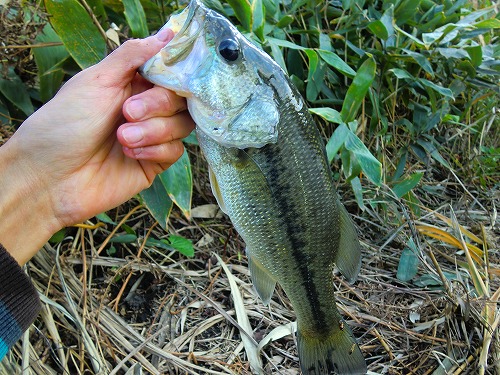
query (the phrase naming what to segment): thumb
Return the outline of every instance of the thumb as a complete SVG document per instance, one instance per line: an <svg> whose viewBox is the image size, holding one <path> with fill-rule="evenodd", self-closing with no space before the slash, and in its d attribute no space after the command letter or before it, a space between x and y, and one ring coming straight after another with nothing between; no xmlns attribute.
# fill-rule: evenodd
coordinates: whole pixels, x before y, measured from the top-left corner
<svg viewBox="0 0 500 375"><path fill-rule="evenodd" d="M132 39L125 42L99 63L95 67L101 69L106 72L113 72L114 82L126 84L131 81L139 67L158 52L173 38L174 34L170 29L164 28L156 34L143 39Z"/></svg>

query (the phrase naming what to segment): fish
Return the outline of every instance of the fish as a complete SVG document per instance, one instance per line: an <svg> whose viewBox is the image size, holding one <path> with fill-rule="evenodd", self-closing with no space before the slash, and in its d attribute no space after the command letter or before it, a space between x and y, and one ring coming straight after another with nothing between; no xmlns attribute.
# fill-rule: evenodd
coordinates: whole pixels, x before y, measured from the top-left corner
<svg viewBox="0 0 500 375"><path fill-rule="evenodd" d="M287 75L271 57L242 35L228 19L196 0L191 0L183 12L172 15L165 26L176 34L167 45L140 68L140 73L149 81L186 97L188 109L196 124L196 135L203 154L208 163L212 191L222 211L228 215L233 225L244 241L252 283L264 304L269 304L277 282L281 285L291 303L297 319L297 350L302 373L306 375L347 374L366 374L366 361L351 330L344 321L336 306L333 272L336 266L350 283L356 279L361 267L361 250L355 227L348 213L339 200L326 154L324 142L304 100Z"/></svg>

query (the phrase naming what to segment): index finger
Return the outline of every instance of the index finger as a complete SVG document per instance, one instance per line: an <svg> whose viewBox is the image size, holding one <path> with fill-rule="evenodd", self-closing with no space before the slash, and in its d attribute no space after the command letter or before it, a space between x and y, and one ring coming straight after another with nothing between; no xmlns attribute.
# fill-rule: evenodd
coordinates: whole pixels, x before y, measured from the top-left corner
<svg viewBox="0 0 500 375"><path fill-rule="evenodd" d="M155 117L168 117L187 109L187 106L185 98L179 96L172 91L155 85L154 87L131 97L124 102L123 107L123 113L128 122L134 122L140 121Z"/></svg>

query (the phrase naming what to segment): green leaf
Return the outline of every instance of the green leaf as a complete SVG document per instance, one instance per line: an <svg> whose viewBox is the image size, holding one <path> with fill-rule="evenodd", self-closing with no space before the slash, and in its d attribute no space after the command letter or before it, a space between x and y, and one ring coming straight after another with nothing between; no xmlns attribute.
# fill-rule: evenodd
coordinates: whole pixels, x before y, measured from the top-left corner
<svg viewBox="0 0 500 375"><path fill-rule="evenodd" d="M428 58L423 55L420 53L412 51L408 49L403 49L403 51L414 59L424 70L425 71L431 75L434 76L434 72L431 64Z"/></svg>
<svg viewBox="0 0 500 375"><path fill-rule="evenodd" d="M280 28L284 28L293 22L294 18L292 15L285 15L277 22L276 27Z"/></svg>
<svg viewBox="0 0 500 375"><path fill-rule="evenodd" d="M378 186L380 186L382 182L382 165L371 153L359 138L349 129L347 129L347 136L344 143L344 147L355 155L362 169L365 174L372 182Z"/></svg>
<svg viewBox="0 0 500 375"><path fill-rule="evenodd" d="M473 66L476 68L480 65L481 65L483 58L482 47L478 45L479 46L475 46L467 47L465 49L469 56L471 60Z"/></svg>
<svg viewBox="0 0 500 375"><path fill-rule="evenodd" d="M128 24L131 30L132 36L136 38L144 38L149 36L149 32L145 13L140 1L138 0L123 0L124 10L124 14Z"/></svg>
<svg viewBox="0 0 500 375"><path fill-rule="evenodd" d="M65 73L62 68L62 64L69 56L69 54L65 47L61 45L62 46L53 46L34 48L32 50L37 67L37 72L40 84L40 97L43 102L46 102L52 98L61 86ZM50 24L46 24L42 32L35 38L36 42L40 44L47 43L62 42L53 29Z"/></svg>
<svg viewBox="0 0 500 375"><path fill-rule="evenodd" d="M177 250L186 256L190 257L194 256L194 247L191 241L181 236L174 235L170 235L167 240L170 245Z"/></svg>
<svg viewBox="0 0 500 375"><path fill-rule="evenodd" d="M411 40L416 43L416 45L420 48L426 48L427 46L425 43L416 37L400 28L396 25L393 25L395 30L407 37Z"/></svg>
<svg viewBox="0 0 500 375"><path fill-rule="evenodd" d="M447 161L443 158L437 149L435 145L431 142L422 140L423 139L418 139L417 142L425 151L431 155L433 159L434 159L440 163L446 168L450 168L450 166Z"/></svg>
<svg viewBox="0 0 500 375"><path fill-rule="evenodd" d="M500 28L500 19L492 18L490 19L484 20L474 24L475 27L479 29L485 28L486 29L496 29Z"/></svg>
<svg viewBox="0 0 500 375"><path fill-rule="evenodd" d="M271 54L276 63L286 72L288 72L288 71L283 55L281 48L277 45L273 43L270 43L271 50Z"/></svg>
<svg viewBox="0 0 500 375"><path fill-rule="evenodd" d="M365 208L363 197L362 186L359 177L354 177L350 182L356 201L360 209L364 210Z"/></svg>
<svg viewBox="0 0 500 375"><path fill-rule="evenodd" d="M87 3L90 8L95 16L96 16L101 24L103 24L103 22L107 21L107 16L102 0L86 0Z"/></svg>
<svg viewBox="0 0 500 375"><path fill-rule="evenodd" d="M392 4L384 13L380 19L380 20L384 26L387 32L387 37L382 39L386 42L386 46L394 46L396 42L396 40L394 28L394 7Z"/></svg>
<svg viewBox="0 0 500 375"><path fill-rule="evenodd" d="M418 8L421 0L402 0L394 11L394 17L398 25L402 25L403 24L418 13Z"/></svg>
<svg viewBox="0 0 500 375"><path fill-rule="evenodd" d="M367 27L372 33L380 39L385 40L387 40L389 36L389 32L384 24L381 20L376 20L374 21L369 23Z"/></svg>
<svg viewBox="0 0 500 375"><path fill-rule="evenodd" d="M10 113L8 109L1 99L0 97L0 126L5 125L11 125L12 123Z"/></svg>
<svg viewBox="0 0 500 375"><path fill-rule="evenodd" d="M52 236L49 240L50 243L53 244L61 243L64 239L66 235L66 228L64 228L52 235Z"/></svg>
<svg viewBox="0 0 500 375"><path fill-rule="evenodd" d="M333 159L343 145L347 137L347 134L349 130L343 122L334 132L326 144L326 148L327 156L329 163L331 163Z"/></svg>
<svg viewBox="0 0 500 375"><path fill-rule="evenodd" d="M322 82L317 80L317 76L316 72L318 68L319 63L319 59L318 55L315 50L311 49L306 49L305 51L309 61L308 78L306 90L306 96L309 101L314 101L321 90L321 86Z"/></svg>
<svg viewBox="0 0 500 375"><path fill-rule="evenodd" d="M186 149L180 159L165 171L159 175L161 181L164 185L170 199L179 207L186 218L190 219L192 192L192 179L191 166Z"/></svg>
<svg viewBox="0 0 500 375"><path fill-rule="evenodd" d="M454 99L453 93L451 89L445 88L434 83L426 79L420 78L418 81L422 83L423 85L428 87L444 96L445 96L451 99Z"/></svg>
<svg viewBox="0 0 500 375"><path fill-rule="evenodd" d="M405 195L417 185L420 181L423 175L423 173L419 172L413 174L408 178L396 184L392 189L395 194L399 198L403 197Z"/></svg>
<svg viewBox="0 0 500 375"><path fill-rule="evenodd" d="M405 70L397 68L392 68L394 69L389 69L389 72L392 72L397 78L401 79L405 79L414 80L414 76L413 76Z"/></svg>
<svg viewBox="0 0 500 375"><path fill-rule="evenodd" d="M146 206L155 220L157 220L161 227L165 230L167 229L167 224L168 220L173 204L173 203L169 197L166 189L164 185L159 176L156 176L151 186L139 193L142 201Z"/></svg>
<svg viewBox="0 0 500 375"><path fill-rule="evenodd" d="M228 0L229 5L234 9L235 15L245 31L249 32L252 31L252 8L249 0Z"/></svg>
<svg viewBox="0 0 500 375"><path fill-rule="evenodd" d="M341 112L342 118L345 123L351 122L355 119L359 109L367 92L375 77L376 69L376 64L373 58L368 58L359 68L346 94Z"/></svg>
<svg viewBox="0 0 500 375"><path fill-rule="evenodd" d="M183 138L183 142L189 144L197 145L199 144L196 136L196 131L194 130L185 138Z"/></svg>
<svg viewBox="0 0 500 375"><path fill-rule="evenodd" d="M326 120L333 123L340 124L342 123L342 119L340 113L334 109L328 107L324 107L322 108L310 108L309 111L310 112L320 116Z"/></svg>
<svg viewBox="0 0 500 375"><path fill-rule="evenodd" d="M308 49L304 47L288 41L279 39L278 38L268 37L267 40L270 44L274 44L281 47L289 48L299 50L304 50Z"/></svg>
<svg viewBox="0 0 500 375"><path fill-rule="evenodd" d="M262 0L252 0L251 6L252 12L252 30L257 37L262 41L265 39L264 36L265 14L265 9Z"/></svg>
<svg viewBox="0 0 500 375"><path fill-rule="evenodd" d="M356 73L350 66L341 59L338 55L333 52L319 49L318 52L320 56L325 62L345 75L349 77L354 77Z"/></svg>
<svg viewBox="0 0 500 375"><path fill-rule="evenodd" d="M420 261L417 255L418 251L414 242L411 237L401 255L398 266L397 275L396 275L398 279L405 282L410 280L414 278L418 272L418 268Z"/></svg>
<svg viewBox="0 0 500 375"><path fill-rule="evenodd" d="M26 87L22 81L15 72L13 67L9 67L7 77L4 78L2 74L0 74L0 93L4 95L7 100L8 100L28 116L32 114L34 110L29 94Z"/></svg>
<svg viewBox="0 0 500 375"><path fill-rule="evenodd" d="M64 44L67 50L80 67L83 69L95 64L101 60L106 56L106 43L99 31L92 21L90 16L80 3L76 0L45 0L45 5L47 12L51 15L50 20L51 24Z"/></svg>
<svg viewBox="0 0 500 375"><path fill-rule="evenodd" d="M169 244L168 241L164 240L158 240L154 238L149 237L146 241L146 245L152 247L157 247L165 250L172 251L176 251L176 249Z"/></svg>
<svg viewBox="0 0 500 375"><path fill-rule="evenodd" d="M99 213L101 214L97 214L96 217L99 221L109 224L116 225L117 223L112 220L106 213Z"/></svg>
<svg viewBox="0 0 500 375"><path fill-rule="evenodd" d="M122 235L119 235L114 237L109 240L110 243L132 243L136 241L137 241L137 236L134 234L126 234Z"/></svg>

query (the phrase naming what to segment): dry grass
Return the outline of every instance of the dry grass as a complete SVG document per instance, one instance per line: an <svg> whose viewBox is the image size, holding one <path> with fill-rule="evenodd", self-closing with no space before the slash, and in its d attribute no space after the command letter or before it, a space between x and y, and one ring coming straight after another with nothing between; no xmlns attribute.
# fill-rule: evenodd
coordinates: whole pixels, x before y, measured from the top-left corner
<svg viewBox="0 0 500 375"><path fill-rule="evenodd" d="M27 270L42 295L43 311L30 330L0 365L0 373L10 374L252 374L252 366L262 365L264 374L298 374L298 361L293 334L294 313L284 293L278 288L269 307L263 306L252 288L244 254L244 245L226 218L212 219L193 218L189 223L175 211L172 216L169 231L192 239L197 253L192 259L144 245L149 236L160 239L167 235L136 200L131 200L109 214L117 224L126 217L125 224L142 237L139 242L126 244L110 243L111 238L125 233L124 227L100 223L95 219L67 230L65 239L56 245L47 244L30 263ZM386 211L368 209L354 217L360 229L363 248L363 265L359 280L353 285L348 285L341 276L335 277L339 307L358 338L372 374L478 374L482 352L488 348L486 374L498 374L500 370L498 330L490 331L500 318L498 303L499 283L498 232L495 207L498 197L464 191L457 180L451 179L440 183L443 189L440 200L418 189L422 202L434 202L435 211L422 210L419 218L409 211L404 202L389 204ZM450 203L464 234L466 228L477 235L478 244L466 237L468 242L483 250L487 246L489 278L482 258L476 261L490 293L486 297L478 294L467 270L466 253L446 237L432 238L425 229L432 226L454 237L461 237L444 220L452 214ZM401 252L411 236L416 239L421 265L417 278L433 275L435 281L444 278L445 285L421 286L400 281L395 277ZM213 203L202 161L195 161L195 206ZM378 189L367 194L374 201L389 198ZM259 342L270 341L256 356ZM348 196L345 200L348 207L355 207ZM241 295L241 301L234 297L237 289ZM484 337L491 332L491 345ZM218 258L228 265L226 272ZM489 307L490 320L484 307Z"/></svg>

